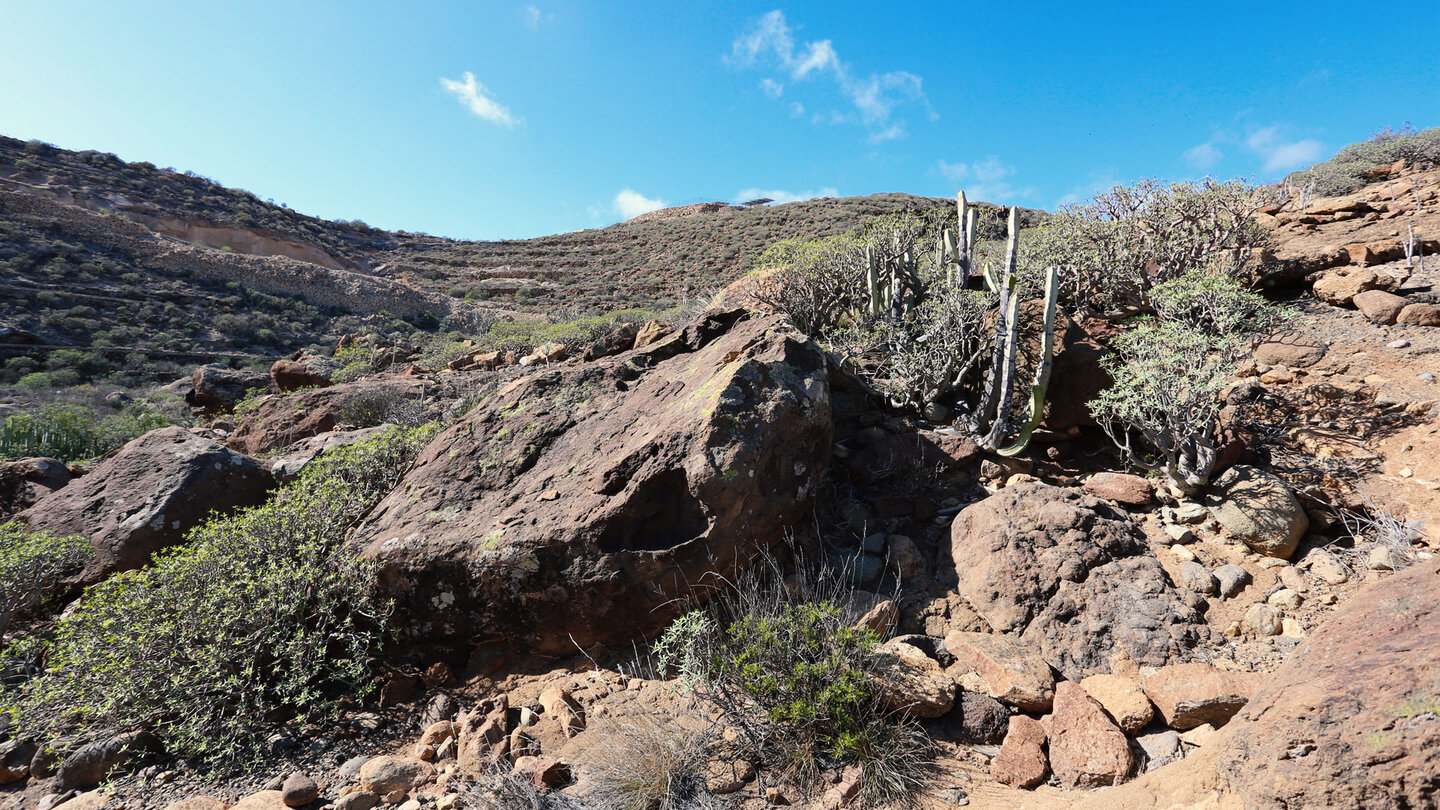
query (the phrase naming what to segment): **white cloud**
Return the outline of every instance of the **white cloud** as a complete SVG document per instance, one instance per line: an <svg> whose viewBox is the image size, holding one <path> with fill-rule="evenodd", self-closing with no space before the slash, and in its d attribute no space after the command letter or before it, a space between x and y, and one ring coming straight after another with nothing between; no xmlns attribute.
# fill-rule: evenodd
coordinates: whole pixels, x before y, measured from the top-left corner
<svg viewBox="0 0 1440 810"><path fill-rule="evenodd" d="M831 40L821 40L797 46L793 33L782 11L774 10L751 22L744 32L732 42L731 52L724 60L737 69L776 69L795 83L822 76L832 81L854 109L851 113L831 112L829 116L816 115L816 122L858 121L870 131L870 141L878 142L902 136L905 131L903 121L892 120L897 108L908 105L923 106L930 120L937 118L923 91L921 77L906 71L895 71L858 77L840 57ZM768 77L760 83L771 98L779 98L779 82Z"/></svg>
<svg viewBox="0 0 1440 810"><path fill-rule="evenodd" d="M666 203L660 198L651 199L629 188L625 188L615 196L613 203L614 210L625 219L628 219L666 207Z"/></svg>
<svg viewBox="0 0 1440 810"><path fill-rule="evenodd" d="M1304 139L1296 141L1286 141L1280 137L1280 127L1276 125L1253 131L1246 139L1246 146L1265 160L1261 171L1268 173L1297 169L1318 161L1323 154L1323 143L1314 139Z"/></svg>
<svg viewBox="0 0 1440 810"><path fill-rule="evenodd" d="M972 163L951 163L942 159L937 161L934 171L947 181L962 187L970 199L1003 203L1010 200L1027 198L1035 192L1031 187L1020 188L1014 185L1008 178L1016 173L1016 169L993 157L984 160Z"/></svg>
<svg viewBox="0 0 1440 810"><path fill-rule="evenodd" d="M1193 167L1201 171L1207 171L1224 157L1224 153L1211 140L1194 146L1182 153L1183 159Z"/></svg>
<svg viewBox="0 0 1440 810"><path fill-rule="evenodd" d="M760 86L767 96L771 98L780 98L783 93L784 85L768 77L761 80Z"/></svg>
<svg viewBox="0 0 1440 810"><path fill-rule="evenodd" d="M740 203L761 198L769 198L778 203L787 203L827 197L836 197L840 195L835 187L825 187L820 189L811 191L792 192L783 190L766 190L758 188L749 188L738 192L734 198L735 202Z"/></svg>
<svg viewBox="0 0 1440 810"><path fill-rule="evenodd" d="M797 101L791 103L790 107L791 115L794 117L800 117L804 115L805 109L802 103Z"/></svg>
<svg viewBox="0 0 1440 810"><path fill-rule="evenodd" d="M555 17L554 12L545 12L533 5L525 5L521 10L521 18L524 25L531 30L537 30L542 23L552 22Z"/></svg>
<svg viewBox="0 0 1440 810"><path fill-rule="evenodd" d="M508 108L500 104L491 97L488 90L477 81L473 73L466 71L461 81L444 78L439 79L442 87L458 99L476 115L488 121L508 127L513 127L522 121L513 116Z"/></svg>

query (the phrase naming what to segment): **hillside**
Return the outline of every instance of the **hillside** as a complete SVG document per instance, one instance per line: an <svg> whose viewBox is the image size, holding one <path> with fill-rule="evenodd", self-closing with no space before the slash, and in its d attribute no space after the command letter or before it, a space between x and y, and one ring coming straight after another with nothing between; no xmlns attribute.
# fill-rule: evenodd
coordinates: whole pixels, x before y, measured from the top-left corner
<svg viewBox="0 0 1440 810"><path fill-rule="evenodd" d="M40 370L60 371L59 382L106 378L126 384L169 378L198 358L259 363L309 345L332 344L346 332L371 331L401 339L441 326L457 311L479 311L498 318L566 318L632 308L663 310L716 291L747 271L757 255L775 241L843 233L874 216L946 206L948 201L902 194L814 200L770 207L704 205L661 211L612 226L526 240L461 241L312 218L198 176L93 151L71 151L0 136L0 321L0 384Z"/></svg>

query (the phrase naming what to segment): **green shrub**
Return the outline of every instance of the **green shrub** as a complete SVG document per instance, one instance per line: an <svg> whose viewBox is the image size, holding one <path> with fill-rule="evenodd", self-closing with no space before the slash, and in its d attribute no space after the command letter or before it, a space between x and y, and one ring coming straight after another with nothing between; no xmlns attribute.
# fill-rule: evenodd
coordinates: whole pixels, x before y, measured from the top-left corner
<svg viewBox="0 0 1440 810"><path fill-rule="evenodd" d="M670 626L653 649L661 666L677 671L682 682L720 710L724 723L738 730L746 755L787 770L803 785L815 786L822 771L858 762L865 772L863 800L868 804L890 803L916 787L928 762L928 739L918 725L885 709L875 681L879 660L874 654L880 639L872 630L856 626L854 616L842 606L850 589L840 579L811 575L785 579L776 567L761 566L742 576L706 610L686 613Z"/></svg>
<svg viewBox="0 0 1440 810"><path fill-rule="evenodd" d="M15 522L0 523L0 635L4 634L14 619L30 611L43 607L61 591L63 579L79 572L94 550L88 540L78 536L57 537L41 532L32 532L23 524Z"/></svg>
<svg viewBox="0 0 1440 810"><path fill-rule="evenodd" d="M332 710L338 694L363 695L370 689L366 658L380 637L389 606L376 592L374 566L343 547L347 533L399 479L434 428L390 430L359 444L326 453L267 504L208 521L191 532L185 545L161 554L150 567L117 575L90 589L77 609L62 619L45 654L45 673L0 696L0 707L12 714L22 731L61 746L122 729L145 725L163 737L169 751L215 763L249 758L269 723L298 713L317 720Z"/></svg>
<svg viewBox="0 0 1440 810"><path fill-rule="evenodd" d="M1354 192L1367 184L1366 175L1378 167L1403 160L1410 164L1424 167L1440 162L1440 128L1417 131L1406 126L1397 131L1386 128L1365 141L1345 146L1331 159L1290 175L1284 180L1285 184L1298 189L1312 188L1314 196L1336 196Z"/></svg>
<svg viewBox="0 0 1440 810"><path fill-rule="evenodd" d="M129 441L145 433L174 423L169 417L138 404L133 404L121 413L103 415L79 405L48 405L10 415L0 427L0 458L10 459L39 456L71 461L98 457L117 449Z"/></svg>

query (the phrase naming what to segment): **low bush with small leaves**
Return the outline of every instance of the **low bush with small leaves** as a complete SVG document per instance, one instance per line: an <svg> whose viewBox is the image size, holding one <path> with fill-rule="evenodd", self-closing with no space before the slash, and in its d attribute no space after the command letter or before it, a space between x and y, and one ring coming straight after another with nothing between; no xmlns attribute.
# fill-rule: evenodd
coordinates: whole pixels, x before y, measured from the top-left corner
<svg viewBox="0 0 1440 810"><path fill-rule="evenodd" d="M1403 160L1412 165L1424 167L1440 163L1440 128L1417 131L1407 125L1398 130L1387 128L1374 134L1370 139L1344 147L1331 159L1290 175L1284 181L1290 188L1309 189L1312 195L1320 197L1344 195L1359 190L1368 182L1367 175L1378 167Z"/></svg>
<svg viewBox="0 0 1440 810"><path fill-rule="evenodd" d="M85 538L73 536L56 537L46 533L30 531L22 522L0 523L0 636L6 632L15 619L46 605L64 590L63 581L78 572L93 553L91 545Z"/></svg>
<svg viewBox="0 0 1440 810"><path fill-rule="evenodd" d="M654 652L661 665L678 673L680 682L720 709L722 722L738 730L748 756L783 770L801 786L815 787L823 771L857 762L863 770L862 797L866 804L879 805L900 801L921 784L928 761L929 738L912 722L885 709L876 686L878 634L857 624L845 605L850 588L842 575L813 573L786 579L772 559L743 575L706 608L682 615L657 642Z"/></svg>
<svg viewBox="0 0 1440 810"><path fill-rule="evenodd" d="M171 752L214 763L243 761L256 753L258 740L276 719L297 715L322 719L340 695L364 695L371 687L368 659L383 630L390 606L376 591L374 565L344 548L345 535L402 476L434 427L390 429L359 444L331 451L307 467L298 480L276 492L273 502L204 523L188 535L185 544L162 554L147 568L119 574L88 590L80 604L62 618L42 652L44 672L0 693L0 712L9 713L22 731L63 749L125 728L148 727L162 738Z"/></svg>

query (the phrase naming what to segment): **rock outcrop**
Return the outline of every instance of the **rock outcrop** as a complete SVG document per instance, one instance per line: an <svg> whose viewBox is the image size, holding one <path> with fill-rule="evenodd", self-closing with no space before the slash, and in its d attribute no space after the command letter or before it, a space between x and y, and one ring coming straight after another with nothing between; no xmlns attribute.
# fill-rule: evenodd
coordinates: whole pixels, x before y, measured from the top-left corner
<svg viewBox="0 0 1440 810"><path fill-rule="evenodd" d="M1440 559L1433 558L1392 577L1376 582L1354 596L1313 633L1280 668L1265 679L1244 709L1230 722L1228 743L1219 755L1218 768L1250 808L1336 807L1361 808L1434 807L1440 791L1440 571Z"/></svg>
<svg viewBox="0 0 1440 810"><path fill-rule="evenodd" d="M332 431L345 424L357 428L370 427L386 421L390 409L406 403L418 403L424 395L425 384L421 379L392 375L379 375L349 383L284 395L271 395L260 398L254 411L245 415L226 442L229 447L250 455L258 455L289 446L308 438Z"/></svg>
<svg viewBox="0 0 1440 810"><path fill-rule="evenodd" d="M453 649L477 642L507 640L544 653L570 652L596 644L627 642L660 629L675 609L669 602L719 572L731 573L803 514L828 461L833 436L824 354L777 318L748 317L739 311L711 314L658 344L592 363L554 368L511 382L435 439L396 489L357 531L353 544L378 563L383 587L398 599L397 623L410 642Z"/></svg>
<svg viewBox="0 0 1440 810"><path fill-rule="evenodd" d="M223 512L264 502L275 482L265 465L182 428L169 426L137 438L75 482L43 498L18 516L34 528L58 535L77 535L90 538L96 553L79 578L86 584L94 583L115 572L137 568L146 564L155 552L180 542L185 534L213 511Z"/></svg>
<svg viewBox="0 0 1440 810"><path fill-rule="evenodd" d="M1200 616L1181 600L1145 540L1125 514L1092 496L1039 483L1013 485L961 511L952 527L950 548L959 591L996 632L1020 635L1069 680L1111 671L1112 659L1120 652L1139 664L1158 666L1184 659L1186 651L1202 639L1206 631Z"/></svg>
<svg viewBox="0 0 1440 810"><path fill-rule="evenodd" d="M185 395L185 401L194 410L204 414L213 414L232 411L237 403L252 389L262 389L270 386L270 376L265 372L246 369L232 369L222 365L212 364L196 368L192 374L191 388Z"/></svg>

